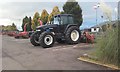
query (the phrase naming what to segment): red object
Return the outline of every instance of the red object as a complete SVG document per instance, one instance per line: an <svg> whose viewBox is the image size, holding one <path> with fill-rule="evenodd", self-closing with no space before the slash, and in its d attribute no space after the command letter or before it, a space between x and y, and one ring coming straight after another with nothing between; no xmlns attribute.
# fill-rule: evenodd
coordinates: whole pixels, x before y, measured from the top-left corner
<svg viewBox="0 0 120 72"><path fill-rule="evenodd" d="M26 30L27 22L24 26L24 31L19 33L15 35L15 38L23 37L24 38L28 38L29 36L28 37L28 32Z"/></svg>
<svg viewBox="0 0 120 72"><path fill-rule="evenodd" d="M86 43L90 43L89 42L93 43L94 41L94 37L95 39L94 34L89 34L88 32L84 32L82 37L86 37Z"/></svg>
<svg viewBox="0 0 120 72"><path fill-rule="evenodd" d="M43 24L43 23L39 18L38 21L41 27Z"/></svg>
<svg viewBox="0 0 120 72"><path fill-rule="evenodd" d="M26 30L27 22L24 26L24 32L26 32Z"/></svg>
<svg viewBox="0 0 120 72"><path fill-rule="evenodd" d="M8 32L7 35L10 36L15 36L16 33L14 32Z"/></svg>
<svg viewBox="0 0 120 72"><path fill-rule="evenodd" d="M91 40L93 44L95 38L94 34L91 34Z"/></svg>
<svg viewBox="0 0 120 72"><path fill-rule="evenodd" d="M42 25L43 24L41 20L39 21L40 25L41 27Z"/></svg>

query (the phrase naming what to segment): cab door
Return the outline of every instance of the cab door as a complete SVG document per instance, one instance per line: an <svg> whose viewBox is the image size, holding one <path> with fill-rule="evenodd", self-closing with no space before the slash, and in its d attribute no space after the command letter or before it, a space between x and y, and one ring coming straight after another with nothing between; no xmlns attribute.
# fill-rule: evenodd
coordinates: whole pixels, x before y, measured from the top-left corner
<svg viewBox="0 0 120 72"><path fill-rule="evenodd" d="M62 32L63 34L68 24L68 17L66 16L61 16L60 19L60 25L59 26L61 34Z"/></svg>

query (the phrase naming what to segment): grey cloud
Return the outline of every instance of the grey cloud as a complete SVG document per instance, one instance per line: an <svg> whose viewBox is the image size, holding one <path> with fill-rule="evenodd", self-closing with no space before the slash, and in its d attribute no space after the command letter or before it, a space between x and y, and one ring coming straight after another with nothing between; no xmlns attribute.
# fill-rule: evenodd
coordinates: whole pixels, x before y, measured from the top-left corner
<svg viewBox="0 0 120 72"><path fill-rule="evenodd" d="M53 2L8 2L10 3L3 4L1 5L1 9L3 12L1 13L3 13L0 17L3 18L20 18L24 16L25 15L32 15L32 17L37 10L40 14L42 10L45 9L50 13L51 12L53 7L56 6L58 6L61 11L62 9L63 3Z"/></svg>

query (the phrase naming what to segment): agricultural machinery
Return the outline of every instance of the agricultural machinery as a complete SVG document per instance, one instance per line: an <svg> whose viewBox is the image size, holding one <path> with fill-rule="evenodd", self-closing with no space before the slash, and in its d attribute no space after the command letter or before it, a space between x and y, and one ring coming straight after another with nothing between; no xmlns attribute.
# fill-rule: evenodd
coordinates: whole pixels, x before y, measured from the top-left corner
<svg viewBox="0 0 120 72"><path fill-rule="evenodd" d="M16 39L23 38L29 38L28 32L26 30L27 22L24 26L24 31L23 32L19 32L14 35Z"/></svg>
<svg viewBox="0 0 120 72"><path fill-rule="evenodd" d="M80 32L79 26L80 26L79 24L75 24L73 18L74 17L70 14L61 14L54 16L54 18L52 24L40 26L37 27L35 32L31 35L30 39L30 43L31 41L32 45L37 46L42 46L44 48L48 48L53 46L55 42L55 41L59 43L75 44L77 44L81 41L81 37L83 38L83 36L81 36L81 30ZM89 36L84 36L87 37Z"/></svg>
<svg viewBox="0 0 120 72"><path fill-rule="evenodd" d="M81 33L79 29L80 24L79 26L79 24L74 24L73 16L70 14L61 14L54 16L53 24L40 26L36 28L36 31L31 35L30 39L31 43L35 46L39 46L39 45L43 47L44 48L52 47L54 44L56 40L58 43L62 43L64 42L70 44L76 44L80 42Z"/></svg>
<svg viewBox="0 0 120 72"><path fill-rule="evenodd" d="M89 32L85 31L84 31L81 36L81 41L79 42L86 43L94 43L95 36L93 35L95 34L89 34Z"/></svg>

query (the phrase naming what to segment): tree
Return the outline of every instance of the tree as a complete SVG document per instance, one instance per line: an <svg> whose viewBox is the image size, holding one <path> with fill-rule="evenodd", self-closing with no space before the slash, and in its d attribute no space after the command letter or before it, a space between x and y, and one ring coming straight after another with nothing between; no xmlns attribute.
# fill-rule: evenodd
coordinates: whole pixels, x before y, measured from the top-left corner
<svg viewBox="0 0 120 72"><path fill-rule="evenodd" d="M16 31L17 29L16 25L13 23L11 24L13 25L1 26L3 27L2 30L12 31Z"/></svg>
<svg viewBox="0 0 120 72"><path fill-rule="evenodd" d="M27 22L26 31L31 31L32 30L31 27L32 23L31 22L31 17L28 18L27 15L24 19L23 17L22 28L24 32L24 26Z"/></svg>
<svg viewBox="0 0 120 72"><path fill-rule="evenodd" d="M27 16L26 15L24 19L23 17L22 26L23 32L24 30L24 25L29 22L29 20Z"/></svg>
<svg viewBox="0 0 120 72"><path fill-rule="evenodd" d="M48 12L44 9L41 14L41 19L44 25L45 24L46 24L48 20L48 16L49 16Z"/></svg>
<svg viewBox="0 0 120 72"><path fill-rule="evenodd" d="M49 22L53 20L53 16L55 16L51 13L48 17L48 22Z"/></svg>
<svg viewBox="0 0 120 72"><path fill-rule="evenodd" d="M39 14L40 13L36 12L33 17L32 24L32 29L35 30L36 30L36 27L39 26L38 18L40 18L39 15Z"/></svg>
<svg viewBox="0 0 120 72"><path fill-rule="evenodd" d="M32 22L31 17L28 18L28 23L26 29L26 31L32 31L31 24L32 26L32 24L31 20Z"/></svg>
<svg viewBox="0 0 120 72"><path fill-rule="evenodd" d="M60 12L58 6L55 6L53 9L51 14L49 15L48 20L49 22L53 20L53 16L58 15L56 14L60 14Z"/></svg>
<svg viewBox="0 0 120 72"><path fill-rule="evenodd" d="M81 25L83 21L82 14L82 10L78 3L79 2L77 2L74 0L69 0L64 4L63 8L64 12L64 14L72 14L74 18L74 22L77 24L79 24L79 27ZM63 13L63 12L62 11L62 13Z"/></svg>
<svg viewBox="0 0 120 72"><path fill-rule="evenodd" d="M107 26L106 25L102 25L102 29L104 33L107 29Z"/></svg>
<svg viewBox="0 0 120 72"><path fill-rule="evenodd" d="M64 14L64 12L62 10L60 14Z"/></svg>
<svg viewBox="0 0 120 72"><path fill-rule="evenodd" d="M13 23L12 22L11 30L15 31L16 29L17 31L16 25Z"/></svg>

